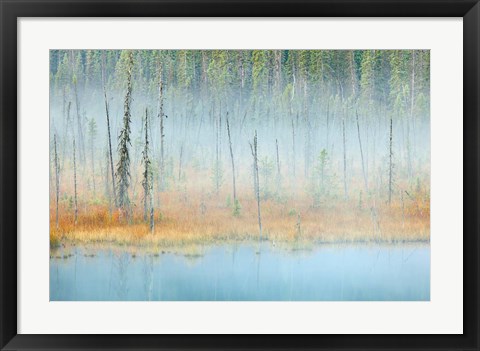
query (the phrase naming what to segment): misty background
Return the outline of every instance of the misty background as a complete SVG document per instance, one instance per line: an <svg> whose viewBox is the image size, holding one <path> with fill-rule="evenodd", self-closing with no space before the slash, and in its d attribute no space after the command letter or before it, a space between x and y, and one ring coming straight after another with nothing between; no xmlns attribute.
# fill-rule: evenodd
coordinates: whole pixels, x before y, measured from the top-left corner
<svg viewBox="0 0 480 351"><path fill-rule="evenodd" d="M130 181L127 191L133 205L141 207L143 203L142 176L144 169L142 154L145 148L145 124L148 128L149 152L153 207L162 208L161 192L175 191L188 202L188 193L197 191L203 194L221 194L221 202L232 201L232 157L235 169L236 192L254 199L256 191L253 146L255 132L258 140L258 181L261 200L289 201L305 199L313 209L343 201L386 203L420 192L429 197L430 177L430 54L428 50L64 50L50 50L50 89L51 189L54 194L54 136L56 145L61 196L71 192L73 152L72 139L76 141L76 160L79 201L114 203L112 187L112 167L116 175L120 160L120 136L124 123L128 76L131 69L130 131L128 144ZM110 161L106 107L109 114L112 154ZM130 69L129 54L133 59Z"/></svg>

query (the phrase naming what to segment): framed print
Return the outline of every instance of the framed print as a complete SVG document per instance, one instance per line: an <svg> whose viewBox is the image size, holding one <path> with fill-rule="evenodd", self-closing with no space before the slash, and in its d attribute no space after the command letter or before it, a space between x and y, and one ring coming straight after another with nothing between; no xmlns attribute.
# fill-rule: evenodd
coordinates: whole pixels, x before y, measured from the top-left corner
<svg viewBox="0 0 480 351"><path fill-rule="evenodd" d="M293 3L161 2L2 2L2 121L1 346L4 350L59 349L305 348L326 349L478 349L478 247L477 198L479 6L476 1L387 2L318 2Z"/></svg>

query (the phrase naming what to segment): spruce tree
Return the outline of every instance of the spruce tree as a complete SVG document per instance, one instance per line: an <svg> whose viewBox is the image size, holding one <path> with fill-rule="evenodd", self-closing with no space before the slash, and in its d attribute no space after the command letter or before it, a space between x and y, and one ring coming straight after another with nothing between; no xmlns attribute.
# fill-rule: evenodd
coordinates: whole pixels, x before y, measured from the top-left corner
<svg viewBox="0 0 480 351"><path fill-rule="evenodd" d="M117 184L117 195L118 197L117 204L122 211L128 218L130 202L128 191L131 176L130 171L130 159L129 148L131 145L130 133L131 135L131 113L132 91L132 73L134 61L133 60L133 52L130 50L126 52L125 51L127 63L126 70L127 89L124 101L124 108L123 125L119 137L119 141L118 150L119 158L115 175L118 181Z"/></svg>

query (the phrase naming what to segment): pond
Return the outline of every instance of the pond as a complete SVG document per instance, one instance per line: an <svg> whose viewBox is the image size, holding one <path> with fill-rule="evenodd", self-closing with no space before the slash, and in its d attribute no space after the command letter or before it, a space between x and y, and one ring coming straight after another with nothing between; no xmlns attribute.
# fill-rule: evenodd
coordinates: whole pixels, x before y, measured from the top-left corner
<svg viewBox="0 0 480 351"><path fill-rule="evenodd" d="M150 253L138 250L134 253L115 249L96 249L92 247L74 247L68 250L60 249L52 252L50 262L50 301L57 301L268 301L406 301L430 299L430 245L425 243L405 244L319 244L303 249L281 248L265 242L261 247L255 244L227 244L201 248L189 253L165 251Z"/></svg>

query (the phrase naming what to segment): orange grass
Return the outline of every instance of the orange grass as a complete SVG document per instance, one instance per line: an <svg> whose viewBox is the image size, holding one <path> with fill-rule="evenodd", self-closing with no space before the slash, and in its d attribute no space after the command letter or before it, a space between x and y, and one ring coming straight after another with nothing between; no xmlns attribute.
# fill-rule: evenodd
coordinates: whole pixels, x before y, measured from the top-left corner
<svg viewBox="0 0 480 351"><path fill-rule="evenodd" d="M250 183L239 182L237 191L241 209L239 216L234 216L232 208L226 205L231 189L226 181L217 195L213 190L207 174L202 178L205 184L180 182L170 186L170 190L155 195L155 201L160 200L160 206L155 209L155 230L152 234L143 219L142 189L137 185L136 196L132 196L133 216L128 222L117 209L110 212L108 201L104 199L87 199L91 192L86 185L80 186L78 222L75 226L71 200L66 194L72 194L71 189L64 186L59 207L59 224L57 229L55 217L55 198L51 193L50 210L50 240L53 247L63 242L84 243L112 243L122 245L153 246L164 247L193 244L207 244L221 241L258 240L259 236L257 206ZM358 195L359 191L352 190L350 199L346 202L339 196L327 199L321 206L313 207L305 185L294 192L284 188L281 196L261 201L263 233L263 239L278 242L358 242L379 241L386 242L409 241L430 241L430 204L427 192L405 195L403 201L397 193L390 205L386 202L385 194L370 195L364 198L360 207Z"/></svg>

